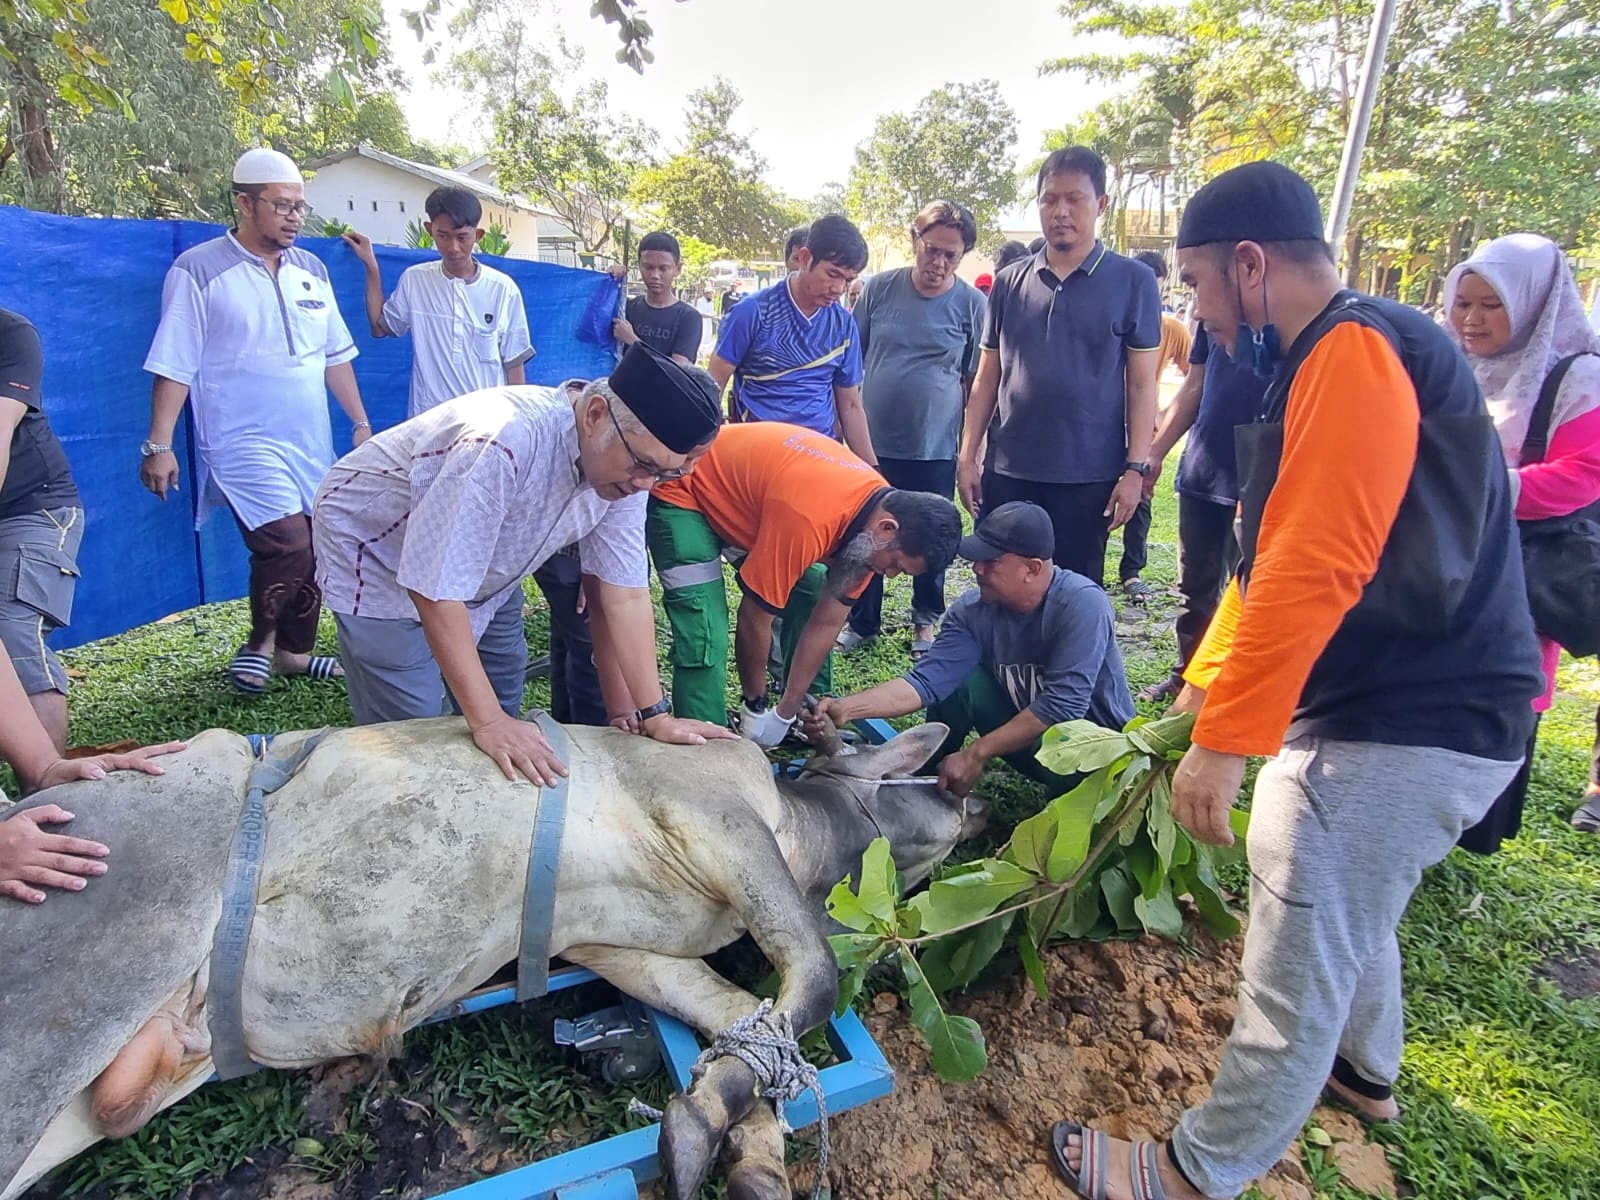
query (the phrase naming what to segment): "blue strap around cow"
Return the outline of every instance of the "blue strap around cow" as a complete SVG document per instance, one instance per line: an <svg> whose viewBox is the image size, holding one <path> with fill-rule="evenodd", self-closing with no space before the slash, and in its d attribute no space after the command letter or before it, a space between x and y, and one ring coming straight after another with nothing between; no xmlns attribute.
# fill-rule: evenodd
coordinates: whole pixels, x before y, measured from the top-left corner
<svg viewBox="0 0 1600 1200"><path fill-rule="evenodd" d="M259 756L248 775L246 800L233 838L224 879L222 914L215 932L210 964L206 1008L213 1063L219 1079L231 1079L260 1069L247 1052L242 1015L243 974L266 842L267 827L265 797L282 787L297 771L322 738L325 730L303 739L291 750L252 738L252 747Z"/></svg>
<svg viewBox="0 0 1600 1200"><path fill-rule="evenodd" d="M545 995L548 990L550 951L561 843L568 803L568 778L562 777L555 786L541 790L529 853L517 971L516 999L520 1002ZM570 740L564 728L541 710L534 718L561 762L571 767Z"/></svg>

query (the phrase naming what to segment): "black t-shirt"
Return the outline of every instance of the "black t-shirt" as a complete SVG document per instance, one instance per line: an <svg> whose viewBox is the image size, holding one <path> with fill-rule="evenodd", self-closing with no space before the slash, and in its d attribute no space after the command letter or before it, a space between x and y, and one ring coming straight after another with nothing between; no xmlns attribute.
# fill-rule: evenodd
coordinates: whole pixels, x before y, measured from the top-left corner
<svg viewBox="0 0 1600 1200"><path fill-rule="evenodd" d="M663 308L652 307L644 296L636 296L627 301L626 317L639 339L665 356L680 355L692 363L696 359L702 338L703 323L701 316L691 305L680 301Z"/></svg>
<svg viewBox="0 0 1600 1200"><path fill-rule="evenodd" d="M64 451L41 410L42 354L38 333L29 320L14 312L0 308L0 397L20 402L26 409L10 438L10 458L0 489L0 520L59 507L78 506L82 504Z"/></svg>

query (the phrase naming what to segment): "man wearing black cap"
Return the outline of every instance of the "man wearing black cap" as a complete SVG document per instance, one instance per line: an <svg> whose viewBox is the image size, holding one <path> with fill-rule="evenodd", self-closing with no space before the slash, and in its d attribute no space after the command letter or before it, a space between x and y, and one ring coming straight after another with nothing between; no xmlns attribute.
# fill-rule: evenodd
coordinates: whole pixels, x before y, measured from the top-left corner
<svg viewBox="0 0 1600 1200"><path fill-rule="evenodd" d="M535 725L519 721L527 653L522 626L522 579L562 547L576 542L594 620L596 661L612 721L670 742L696 742L728 731L675 717L659 682L644 540L645 495L658 481L687 475L714 439L720 423L717 389L707 374L640 345L630 348L609 378L555 388L505 386L459 396L371 439L335 465L316 496L313 523L324 602L335 615L357 724L439 716L444 686L469 723L475 743L506 772L552 786L565 771Z"/></svg>
<svg viewBox="0 0 1600 1200"><path fill-rule="evenodd" d="M952 604L931 649L907 675L845 698L822 700L807 729L814 733L823 713L837 725L862 718L902 716L927 706L929 719L951 726L939 770L941 785L959 796L967 795L990 759L1002 756L1024 775L1058 790L1067 781L1042 767L1034 758L1043 732L1057 723L1083 718L1120 730L1135 714L1115 637L1113 608L1104 591L1085 577L1052 564L1055 533L1047 512L1034 504L1017 501L996 507L959 546L959 554L972 561L978 585ZM962 743L974 728L980 736L963 750Z"/></svg>
<svg viewBox="0 0 1600 1200"><path fill-rule="evenodd" d="M1403 1037L1400 960L1395 930L1423 869L1441 859L1517 773L1542 683L1502 455L1471 371L1439 328L1415 310L1341 289L1312 187L1285 167L1260 161L1224 173L1193 196L1180 224L1177 266L1208 332L1234 360L1272 377L1258 422L1238 429L1242 566L1186 673L1178 708L1198 711L1191 747L1173 777L1172 813L1202 843L1231 844L1229 817L1249 755L1270 756L1254 787L1247 847L1253 880L1237 1016L1208 1099L1184 1114L1163 1152L1146 1142L1130 1150L1067 1120L1050 1131L1054 1163L1078 1192L1113 1197L1233 1197L1280 1158L1323 1093L1368 1120L1393 1119Z"/></svg>

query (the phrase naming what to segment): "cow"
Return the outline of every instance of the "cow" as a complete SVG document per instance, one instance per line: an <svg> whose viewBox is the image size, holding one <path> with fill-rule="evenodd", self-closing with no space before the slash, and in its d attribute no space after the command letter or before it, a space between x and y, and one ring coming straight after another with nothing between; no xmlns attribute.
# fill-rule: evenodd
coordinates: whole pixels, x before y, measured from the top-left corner
<svg viewBox="0 0 1600 1200"><path fill-rule="evenodd" d="M481 985L518 956L531 843L541 789L507 779L476 749L459 717L278 736L272 756L303 759L280 788L263 797L265 842L253 888L238 978L206 1007L225 884L256 755L248 739L220 729L200 734L155 777L130 773L43 791L27 803L58 803L77 815L70 832L111 845L110 871L86 889L37 906L0 905L0 1200L7 1200L99 1138L127 1136L213 1075L213 1033L236 1028L250 1062L272 1068L301 1068L352 1057L382 1064L408 1029ZM927 723L874 748L815 756L798 779L776 779L761 749L742 739L681 748L611 729L566 726L570 772L548 938L549 954L589 968L626 993L713 1036L756 1008L756 1000L701 961L748 930L782 977L774 1010L801 1032L823 1023L836 1000L838 975L822 901L877 835L889 838L898 870L915 882L982 824L981 804L942 792L933 779L908 779L943 743L946 727ZM731 1195L759 1200L788 1195L779 1122L742 1060L719 1058L669 1108L661 1128L662 1157L674 1195L691 1197L723 1149Z"/></svg>

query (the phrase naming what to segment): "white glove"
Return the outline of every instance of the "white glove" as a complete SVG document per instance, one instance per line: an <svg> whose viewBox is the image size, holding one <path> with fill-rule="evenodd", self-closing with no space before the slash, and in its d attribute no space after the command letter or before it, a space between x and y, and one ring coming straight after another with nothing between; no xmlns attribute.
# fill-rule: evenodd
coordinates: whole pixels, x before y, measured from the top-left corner
<svg viewBox="0 0 1600 1200"><path fill-rule="evenodd" d="M771 748L781 744L797 718L783 718L777 712L775 707L770 707L757 713L742 703L740 727L742 735L764 748Z"/></svg>

